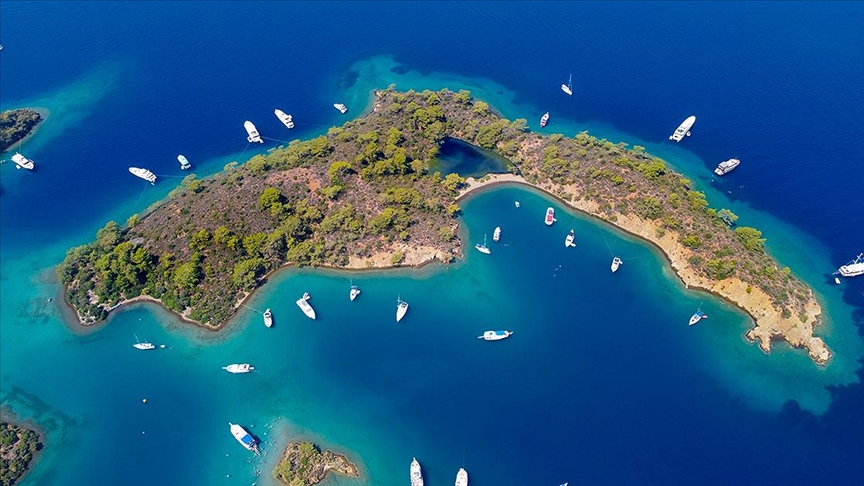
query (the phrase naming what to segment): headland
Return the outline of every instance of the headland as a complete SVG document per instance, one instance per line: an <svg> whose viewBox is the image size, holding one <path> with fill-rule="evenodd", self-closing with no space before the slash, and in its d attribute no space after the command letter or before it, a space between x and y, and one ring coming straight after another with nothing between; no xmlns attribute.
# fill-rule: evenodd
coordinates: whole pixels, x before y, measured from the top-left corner
<svg viewBox="0 0 864 486"><path fill-rule="evenodd" d="M344 475L355 478L359 477L359 472L356 466L343 455L337 454L328 449L322 453L318 446L309 442L293 442L288 444L285 452L273 472L273 476L280 482L290 486L310 486L323 481L328 473L332 471Z"/></svg>
<svg viewBox="0 0 864 486"><path fill-rule="evenodd" d="M39 111L32 109L24 108L22 109L10 110L0 113L0 154L12 149L33 133L44 117Z"/></svg>

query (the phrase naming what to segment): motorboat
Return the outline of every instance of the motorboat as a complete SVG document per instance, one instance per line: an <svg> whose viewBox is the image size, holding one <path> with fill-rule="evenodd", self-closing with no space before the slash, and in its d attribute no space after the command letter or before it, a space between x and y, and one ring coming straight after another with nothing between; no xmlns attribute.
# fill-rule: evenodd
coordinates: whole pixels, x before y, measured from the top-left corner
<svg viewBox="0 0 864 486"><path fill-rule="evenodd" d="M308 317L313 320L317 318L314 310L308 302L309 299L311 298L308 292L305 292L301 298L296 301L296 303L304 313Z"/></svg>
<svg viewBox="0 0 864 486"><path fill-rule="evenodd" d="M504 339L509 337L513 332L506 330L488 330L490 331L485 331L483 335L477 337L481 339L488 341L495 341Z"/></svg>
<svg viewBox="0 0 864 486"><path fill-rule="evenodd" d="M572 228L565 239L565 247L575 247L576 245L574 241L575 239L575 232Z"/></svg>
<svg viewBox="0 0 864 486"><path fill-rule="evenodd" d="M263 314L263 318L265 326L269 328L272 327L273 323L273 318L272 314L271 309L267 308Z"/></svg>
<svg viewBox="0 0 864 486"><path fill-rule="evenodd" d="M620 266L624 262L617 256L613 258L611 265L611 270L614 274L618 270Z"/></svg>
<svg viewBox="0 0 864 486"><path fill-rule="evenodd" d="M234 374L243 373L248 373L254 370L254 367L247 363L241 364L233 364L223 367L222 369Z"/></svg>
<svg viewBox="0 0 864 486"><path fill-rule="evenodd" d="M248 450L253 452L257 455L261 455L258 447L257 442L253 436L241 426L237 424L233 424L229 422L229 427L232 434L236 440Z"/></svg>

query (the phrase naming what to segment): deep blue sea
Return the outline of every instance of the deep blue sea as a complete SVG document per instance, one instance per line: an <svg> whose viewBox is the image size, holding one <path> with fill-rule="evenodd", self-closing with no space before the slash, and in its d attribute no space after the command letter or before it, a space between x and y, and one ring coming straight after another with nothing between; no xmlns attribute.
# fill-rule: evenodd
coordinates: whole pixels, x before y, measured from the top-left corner
<svg viewBox="0 0 864 486"><path fill-rule="evenodd" d="M330 478L326 485L405 485L411 457L418 457L428 486L451 484L459 467L467 468L473 486L652 484L858 484L864 476L864 389L860 382L864 344L864 276L835 285L829 274L864 250L861 168L864 153L864 2L25 2L3 1L0 8L0 110L35 106L49 113L47 120L18 150L37 162L33 173L0 164L0 405L4 411L45 431L47 447L25 485L271 484L270 472L288 440L312 439L361 463L361 479ZM729 208L767 237L768 251L814 288L824 309L824 323L816 329L836 355L826 367L816 367L803 352L778 342L769 356L742 338L750 318L726 302L684 288L658 250L519 185L492 188L462 201L466 259L452 265L382 271L284 270L275 275L218 334L193 328L152 304L137 304L116 311L105 325L83 330L71 320L53 271L68 248L88 242L108 220L124 221L163 199L184 177L175 156L185 154L201 178L293 139L314 137L366 111L371 91L392 84L401 89L468 89L511 119L526 118L533 130L544 111L552 116L543 133L575 134L583 130L615 142L642 145L692 179L716 208ZM255 460L230 437L228 422L240 423L262 439L265 456ZM456 147L448 163L464 173L497 166ZM689 115L698 116L690 137L676 145L666 137ZM268 143L249 148L242 122L253 120ZM742 166L720 180L711 174L718 161L739 157ZM320 318L305 319L293 302L306 290ZM128 166L146 166L160 177L154 187L128 174ZM493 344L475 339L486 329L511 329L513 337ZM250 375L229 375L220 367L244 361L257 367ZM272 114L275 107L292 114L297 127L289 133ZM136 336L167 347L144 353L131 348ZM406 318L397 326L394 317L397 295L411 304ZM689 328L686 320L700 305L711 318ZM270 307L277 323L268 331L257 311ZM550 228L540 222L551 204L559 221ZM558 88L572 74L574 96L566 97ZM575 250L562 245L570 227L578 236ZM618 273L608 272L613 253L625 259ZM489 256L469 249L489 236ZM364 291L354 303L347 298L351 281ZM490 242L494 227L502 226L501 242ZM345 116L331 107L337 101L349 106Z"/></svg>

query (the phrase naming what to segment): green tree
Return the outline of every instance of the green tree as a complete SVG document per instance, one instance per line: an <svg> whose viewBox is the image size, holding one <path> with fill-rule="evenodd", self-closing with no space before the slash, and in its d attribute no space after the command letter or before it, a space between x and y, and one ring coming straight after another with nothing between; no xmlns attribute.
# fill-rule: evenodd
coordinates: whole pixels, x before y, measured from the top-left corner
<svg viewBox="0 0 864 486"><path fill-rule="evenodd" d="M717 217L724 223L728 226L733 226L739 217L731 211L727 209L722 209L717 212Z"/></svg>
<svg viewBox="0 0 864 486"><path fill-rule="evenodd" d="M766 240L762 236L761 231L751 227L739 227L734 230L736 235L747 249L753 251L762 251Z"/></svg>
<svg viewBox="0 0 864 486"><path fill-rule="evenodd" d="M465 184L465 179L457 174L455 173L449 173L444 179L441 184L445 189L454 194L458 192Z"/></svg>

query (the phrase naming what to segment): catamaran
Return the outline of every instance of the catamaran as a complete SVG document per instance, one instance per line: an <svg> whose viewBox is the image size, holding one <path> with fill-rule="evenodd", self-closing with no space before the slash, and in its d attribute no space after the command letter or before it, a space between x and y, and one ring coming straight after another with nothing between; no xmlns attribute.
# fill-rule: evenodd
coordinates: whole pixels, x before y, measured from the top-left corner
<svg viewBox="0 0 864 486"><path fill-rule="evenodd" d="M574 243L575 237L575 233L573 229L571 229L565 239L565 247L574 247L577 245Z"/></svg>
<svg viewBox="0 0 864 486"><path fill-rule="evenodd" d="M541 117L540 122L540 126L541 128L546 126L548 123L549 118L550 116L549 112L547 112Z"/></svg>
<svg viewBox="0 0 864 486"><path fill-rule="evenodd" d="M697 309L696 313L694 313L691 317L689 321L689 325L691 326L697 323L702 319L707 317L709 316L705 315L701 309Z"/></svg>
<svg viewBox="0 0 864 486"><path fill-rule="evenodd" d="M254 124L250 121L244 121L244 127L246 130L248 135L247 139L249 143L263 143L263 140L257 130Z"/></svg>
<svg viewBox="0 0 864 486"><path fill-rule="evenodd" d="M424 484L422 475L421 468L416 458L413 458L410 468L411 486L423 486Z"/></svg>
<svg viewBox="0 0 864 486"><path fill-rule="evenodd" d="M16 152L12 157L12 161L16 164L17 168L23 168L28 170L32 170L35 165L32 160L27 158L20 153Z"/></svg>
<svg viewBox="0 0 864 486"><path fill-rule="evenodd" d="M240 425L231 423L229 422L230 431L236 440L248 450L253 452L257 455L260 455L256 440Z"/></svg>
<svg viewBox="0 0 864 486"><path fill-rule="evenodd" d="M132 174L149 182L154 185L157 178L155 174L145 168L129 167L129 170Z"/></svg>
<svg viewBox="0 0 864 486"><path fill-rule="evenodd" d="M239 373L248 373L255 369L254 367L247 363L241 364L232 364L222 368L230 373L238 374Z"/></svg>
<svg viewBox="0 0 864 486"><path fill-rule="evenodd" d="M498 242L500 239L501 232L501 228L500 227L496 227L493 233L493 241Z"/></svg>
<svg viewBox="0 0 864 486"><path fill-rule="evenodd" d="M486 235L484 235L484 243L482 244L479 243L475 244L475 248L482 253L487 254L491 254L491 250L486 246Z"/></svg>
<svg viewBox="0 0 864 486"><path fill-rule="evenodd" d="M309 305L308 301L310 298L309 292L305 292L301 298L296 301L297 304L307 317L314 320L316 316L314 309Z"/></svg>
<svg viewBox="0 0 864 486"><path fill-rule="evenodd" d="M271 309L267 308L263 314L263 318L265 326L269 328L273 326L273 321Z"/></svg>
<svg viewBox="0 0 864 486"><path fill-rule="evenodd" d="M571 72L569 80L567 85L563 84L561 86L561 90L567 94L572 96L572 74Z"/></svg>
<svg viewBox="0 0 864 486"><path fill-rule="evenodd" d="M344 104L340 103L335 103L337 104L332 105L343 114L344 114L347 112L347 108Z"/></svg>
<svg viewBox="0 0 864 486"><path fill-rule="evenodd" d="M351 301L354 301L356 298L361 292L358 286L354 285L353 284L353 280L351 283L349 295Z"/></svg>
<svg viewBox="0 0 864 486"><path fill-rule="evenodd" d="M456 477L455 486L468 486L468 477L467 472L464 468L460 468L458 472Z"/></svg>
<svg viewBox="0 0 864 486"><path fill-rule="evenodd" d="M851 277L858 276L864 274L864 253L857 255L856 259L844 265L839 268L837 273L844 277Z"/></svg>
<svg viewBox="0 0 864 486"><path fill-rule="evenodd" d="M696 118L695 116L690 116L684 120L668 139L679 142L686 136L690 136L691 134L690 130L695 122Z"/></svg>
<svg viewBox="0 0 864 486"><path fill-rule="evenodd" d="M478 336L478 339L483 339L487 341L495 341L504 339L508 337L513 334L511 331L505 330L491 330L483 332L485 333L481 336Z"/></svg>
<svg viewBox="0 0 864 486"><path fill-rule="evenodd" d="M401 301L401 296L397 298L397 304L396 321L399 322L404 317L407 312L409 305L406 301Z"/></svg>
<svg viewBox="0 0 864 486"><path fill-rule="evenodd" d="M289 129L294 129L294 123L291 115L287 114L279 109L275 109L274 112L277 118Z"/></svg>
<svg viewBox="0 0 864 486"><path fill-rule="evenodd" d="M722 176L729 172L733 170L740 164L740 160L736 158L733 158L722 162L715 168L714 173L719 176Z"/></svg>
<svg viewBox="0 0 864 486"><path fill-rule="evenodd" d="M554 208L550 207L548 207L546 212L545 219L545 225L550 226L556 221L554 217Z"/></svg>
<svg viewBox="0 0 864 486"><path fill-rule="evenodd" d="M143 343L138 340L137 335L134 335L136 340L136 344L133 344L133 348L134 347L141 350L150 350L155 349L155 347L152 343L148 342L143 342Z"/></svg>
<svg viewBox="0 0 864 486"><path fill-rule="evenodd" d="M177 158L181 166L181 170L187 170L191 168L191 164L188 160L184 155L178 155Z"/></svg>
<svg viewBox="0 0 864 486"><path fill-rule="evenodd" d="M611 270L614 274L619 268L619 267L623 262L619 257L615 256L611 264Z"/></svg>

